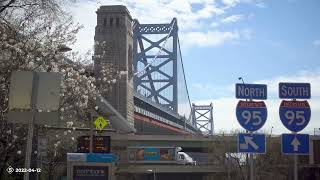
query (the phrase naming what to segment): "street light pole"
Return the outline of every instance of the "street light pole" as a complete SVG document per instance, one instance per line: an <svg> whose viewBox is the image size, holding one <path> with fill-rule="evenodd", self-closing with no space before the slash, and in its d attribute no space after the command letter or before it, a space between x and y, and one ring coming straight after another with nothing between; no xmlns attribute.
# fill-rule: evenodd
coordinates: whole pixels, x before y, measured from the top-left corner
<svg viewBox="0 0 320 180"><path fill-rule="evenodd" d="M247 170L248 168L250 172L249 176L250 180L253 180L254 178L253 165L254 167L253 162L254 164L253 159L253 154L251 153L248 154L247 152L246 157L247 161L246 161L248 166L249 163L249 168L247 165ZM242 81L242 84L245 84L244 79L241 77L240 77L237 79ZM252 132L250 132L247 130L246 129L246 133L248 133L252 134ZM248 99L245 100L248 101ZM251 98L250 101L252 100ZM247 175L248 177L248 172Z"/></svg>
<svg viewBox="0 0 320 180"><path fill-rule="evenodd" d="M147 172L153 172L153 180L156 180L156 171L151 169L148 169Z"/></svg>
<svg viewBox="0 0 320 180"><path fill-rule="evenodd" d="M237 78L242 81L243 84L245 84L243 78L241 77Z"/></svg>

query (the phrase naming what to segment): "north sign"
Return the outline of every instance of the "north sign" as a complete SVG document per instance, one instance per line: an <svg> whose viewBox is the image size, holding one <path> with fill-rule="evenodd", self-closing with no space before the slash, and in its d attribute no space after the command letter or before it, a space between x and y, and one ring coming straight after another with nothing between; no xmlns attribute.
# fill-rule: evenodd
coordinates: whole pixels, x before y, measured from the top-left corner
<svg viewBox="0 0 320 180"><path fill-rule="evenodd" d="M244 133L240 133L238 136L238 152L241 153L265 153L266 151L266 138L264 134L254 134Z"/></svg>
<svg viewBox="0 0 320 180"><path fill-rule="evenodd" d="M310 99L311 97L311 90L310 83L279 83L279 98L284 99Z"/></svg>
<svg viewBox="0 0 320 180"><path fill-rule="evenodd" d="M262 101L244 101L240 100L237 105L236 110L236 116L238 121L243 128L249 131L255 131L259 129L265 124L267 117L267 109L265 103Z"/></svg>
<svg viewBox="0 0 320 180"><path fill-rule="evenodd" d="M279 110L280 119L285 127L289 130L294 132L298 132L304 129L308 124L310 120L311 114L311 110L308 102L306 101L289 101L283 100L281 103Z"/></svg>
<svg viewBox="0 0 320 180"><path fill-rule="evenodd" d="M307 134L282 134L281 139L282 149L282 153L287 154L293 154L308 155L309 153L309 135Z"/></svg>
<svg viewBox="0 0 320 180"><path fill-rule="evenodd" d="M236 98L239 99L254 99L263 100L267 99L267 85L261 84L236 84Z"/></svg>

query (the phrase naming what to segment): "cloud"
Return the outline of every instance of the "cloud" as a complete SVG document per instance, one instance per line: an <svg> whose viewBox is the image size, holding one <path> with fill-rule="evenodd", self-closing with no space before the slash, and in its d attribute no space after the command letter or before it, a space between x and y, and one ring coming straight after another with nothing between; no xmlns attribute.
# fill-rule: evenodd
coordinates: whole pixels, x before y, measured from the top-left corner
<svg viewBox="0 0 320 180"><path fill-rule="evenodd" d="M84 52L93 47L93 39L95 31L96 21L96 10L102 5L125 5L134 19L139 19L140 23L170 23L175 16L178 20L179 30L182 31L198 30L205 27L206 25L204 21L225 13L223 7L218 7L214 0L174 0L170 1L158 0L138 0L134 1L130 0L101 0L97 2L83 0L78 2L71 7L69 9L75 20L84 26L77 36L78 41L75 45L74 49ZM192 9L192 5L200 4L202 8L196 9Z"/></svg>
<svg viewBox="0 0 320 180"><path fill-rule="evenodd" d="M210 27L211 27L215 28L219 26L220 24L216 22L212 22L210 25Z"/></svg>
<svg viewBox="0 0 320 180"><path fill-rule="evenodd" d="M225 43L237 43L241 40L251 40L253 36L253 32L250 28L246 28L244 29L232 31L225 31L213 30L205 32L198 31L190 32L184 32L180 33L180 37L181 43L183 47L184 48L192 46L207 47L213 47L221 45Z"/></svg>
<svg viewBox="0 0 320 180"><path fill-rule="evenodd" d="M316 46L320 46L320 39L313 41L313 45Z"/></svg>
<svg viewBox="0 0 320 180"><path fill-rule="evenodd" d="M81 3L82 4L77 4L71 8L70 9L71 12L74 17L75 21L80 23L80 24L84 26L84 28L79 31L77 35L77 41L72 48L73 49L80 52L80 53L84 53L88 51L89 50L93 50L94 38L95 29L96 23L96 15L95 11L96 11L97 6L96 2L88 1L85 6Z"/></svg>
<svg viewBox="0 0 320 180"><path fill-rule="evenodd" d="M257 6L255 7L264 8L266 7L266 3L265 5L264 0L222 0L223 3L228 7L233 7L241 3L251 4Z"/></svg>
<svg viewBox="0 0 320 180"><path fill-rule="evenodd" d="M217 31L197 32L190 32L184 33L180 35L182 38L181 43L185 46L197 46L202 47L217 46L222 44L228 41L238 40L240 38L240 34L237 32L220 31L216 30Z"/></svg>
<svg viewBox="0 0 320 180"><path fill-rule="evenodd" d="M230 23L240 21L242 18L243 20L243 15L239 14L237 15L232 15L222 19L221 22L224 23Z"/></svg>
<svg viewBox="0 0 320 180"><path fill-rule="evenodd" d="M240 3L240 0L222 0L223 3L228 6L234 6L239 3Z"/></svg>
<svg viewBox="0 0 320 180"><path fill-rule="evenodd" d="M313 134L315 128L320 128L320 121L317 120L320 118L320 68L312 71L302 71L294 75L290 76L281 76L272 78L268 80L260 80L253 83L263 83L267 84L268 88L268 98L265 102L267 106L268 112L268 117L266 123L260 131L261 132L270 134L272 128L272 133L274 134L291 133L283 125L279 117L279 108L281 101L278 97L278 82L311 82L312 99L308 100L311 108L312 113L310 121L308 125L301 133L306 133ZM234 97L221 97L223 98L198 100L192 101L197 105L207 105L213 102L214 118L214 122L215 132L229 132L237 130L244 130L239 124L236 118L236 113L235 111L238 100ZM231 85L225 87L226 91L230 91ZM221 86L220 89L224 89ZM235 94L232 92L232 96ZM234 88L234 85L231 86Z"/></svg>
<svg viewBox="0 0 320 180"><path fill-rule="evenodd" d="M303 82L310 83L312 91L311 92L312 97L320 98L320 68L317 69L313 71L301 71L294 75L288 76L281 76L266 80L260 80L253 83L262 84L267 84L268 86L268 98L277 98L278 96L278 86L279 82Z"/></svg>
<svg viewBox="0 0 320 180"><path fill-rule="evenodd" d="M188 37L197 42L193 45L199 45L200 47L207 46L216 46L232 40L239 39L241 32L236 32L235 30L221 31L223 30L210 31L209 29L213 27L220 27L223 23L220 24L221 20L226 23L238 21L242 19L242 15L232 15L228 10L229 17L222 19L222 15L227 14L226 9L232 8L235 4L243 3L247 4L253 0L223 0L223 3L219 3L215 0L136 0L135 1L129 0L100 0L96 1L88 0L81 0L69 7L71 13L74 17L75 21L79 23L85 27L78 33L77 38L78 40L74 46L73 49L83 52L93 48L93 41L96 23L96 10L103 5L123 5L127 7L132 17L139 20L142 24L157 23L170 23L173 18L177 17L180 35L183 33ZM202 42L208 37L210 41ZM214 20L215 20L215 23L207 23ZM185 41L190 44L189 40Z"/></svg>

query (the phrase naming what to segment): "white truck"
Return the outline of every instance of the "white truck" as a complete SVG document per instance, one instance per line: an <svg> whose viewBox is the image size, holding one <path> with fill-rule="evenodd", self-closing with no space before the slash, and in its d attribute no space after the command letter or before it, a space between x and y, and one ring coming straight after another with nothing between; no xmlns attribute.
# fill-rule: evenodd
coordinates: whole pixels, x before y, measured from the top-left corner
<svg viewBox="0 0 320 180"><path fill-rule="evenodd" d="M196 161L193 160L187 153L183 152L178 152L178 157L177 159L179 164L190 165L196 165Z"/></svg>

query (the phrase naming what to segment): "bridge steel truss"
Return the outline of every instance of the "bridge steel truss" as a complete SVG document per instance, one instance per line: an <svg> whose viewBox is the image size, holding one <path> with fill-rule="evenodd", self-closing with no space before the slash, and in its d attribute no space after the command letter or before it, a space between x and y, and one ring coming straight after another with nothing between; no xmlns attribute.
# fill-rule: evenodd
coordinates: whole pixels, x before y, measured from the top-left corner
<svg viewBox="0 0 320 180"><path fill-rule="evenodd" d="M133 60L134 72L137 72L134 77L134 88L137 93L142 89L145 91L145 96L151 99L155 102L166 106L176 112L178 111L178 97L177 93L178 89L177 81L178 77L177 74L178 32L177 21L175 17L170 24L140 24L137 19L134 21L133 34ZM159 40L154 41L150 38L147 37L151 35L167 35ZM167 42L169 38L173 46L169 49L160 45ZM152 49L158 49L163 53L159 54L152 54ZM168 68L170 65L170 74L162 69ZM148 42L150 46L146 48L144 42ZM158 59L164 60L159 63ZM168 96L164 93L169 91ZM158 61L157 64L153 61ZM156 73L158 76L154 77Z"/></svg>
<svg viewBox="0 0 320 180"><path fill-rule="evenodd" d="M192 115L193 123L197 126L199 130L205 133L207 133L207 135L213 135L214 131L213 112L213 108L212 103L209 105L198 105L192 104Z"/></svg>

